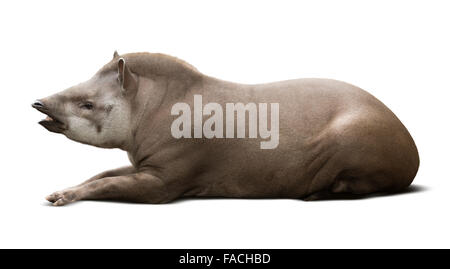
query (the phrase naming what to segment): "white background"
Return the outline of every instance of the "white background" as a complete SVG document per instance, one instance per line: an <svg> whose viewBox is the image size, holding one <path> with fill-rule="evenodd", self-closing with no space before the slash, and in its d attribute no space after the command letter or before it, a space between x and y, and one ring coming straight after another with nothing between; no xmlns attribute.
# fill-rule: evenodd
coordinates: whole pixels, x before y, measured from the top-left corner
<svg viewBox="0 0 450 269"><path fill-rule="evenodd" d="M77 248L81 247L96 248L285 248L450 247L449 121L450 73L450 4L446 1L230 1L179 1L126 1L2 1L0 5L1 153L0 202L0 248ZM153 205L84 201L61 207L53 207L43 198L52 192L77 184L98 172L128 164L127 155L119 150L105 150L75 143L60 135L50 133L36 123L44 116L30 107L31 102L90 78L103 64L110 60L115 49L122 53L144 51L165 53L184 59L206 74L233 82L258 83L305 77L328 77L346 81L366 89L390 107L407 127L414 138L420 152L421 166L412 191L404 194L366 199L311 202L296 200L236 200L226 199L186 200L164 205Z"/></svg>

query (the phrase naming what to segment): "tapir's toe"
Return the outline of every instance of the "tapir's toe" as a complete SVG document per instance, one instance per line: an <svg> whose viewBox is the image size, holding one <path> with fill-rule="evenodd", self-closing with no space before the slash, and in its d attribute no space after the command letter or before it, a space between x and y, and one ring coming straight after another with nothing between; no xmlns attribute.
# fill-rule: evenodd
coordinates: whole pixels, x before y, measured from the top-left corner
<svg viewBox="0 0 450 269"><path fill-rule="evenodd" d="M55 193L48 195L45 199L52 203L56 202L57 200L61 198L61 193L59 192L55 192Z"/></svg>
<svg viewBox="0 0 450 269"><path fill-rule="evenodd" d="M62 206L67 204L71 202L70 201L66 200L63 198L62 198L58 200L53 203L53 206Z"/></svg>

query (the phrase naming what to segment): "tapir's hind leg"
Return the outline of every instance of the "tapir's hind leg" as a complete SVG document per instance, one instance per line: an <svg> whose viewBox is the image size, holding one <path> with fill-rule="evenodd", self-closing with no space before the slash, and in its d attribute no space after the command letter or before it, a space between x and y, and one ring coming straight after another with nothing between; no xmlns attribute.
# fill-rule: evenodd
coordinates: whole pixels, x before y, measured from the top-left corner
<svg viewBox="0 0 450 269"><path fill-rule="evenodd" d="M402 184L398 184L399 180L398 180L387 174L382 172L375 172L371 174L356 176L349 174L345 171L335 179L335 181L330 190L331 193L343 193L354 194L358 195L367 194L379 192L393 192L398 191L409 186L410 182Z"/></svg>
<svg viewBox="0 0 450 269"><path fill-rule="evenodd" d="M414 142L406 129L394 115L390 118L385 115L381 117L371 114L371 119L350 118L338 119L332 124L325 137L334 141L333 144L337 146L338 151L334 158L333 168L338 170L333 179L329 179L330 184L315 192L308 195L304 200L315 200L329 197L329 193L340 194L367 194L379 192L396 192L406 188L411 184L417 172L419 164L419 158Z"/></svg>

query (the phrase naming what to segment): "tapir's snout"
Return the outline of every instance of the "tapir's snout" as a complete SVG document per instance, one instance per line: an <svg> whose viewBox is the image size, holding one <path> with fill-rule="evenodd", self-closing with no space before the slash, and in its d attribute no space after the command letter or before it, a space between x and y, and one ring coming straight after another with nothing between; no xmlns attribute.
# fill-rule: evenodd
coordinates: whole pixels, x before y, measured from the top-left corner
<svg viewBox="0 0 450 269"><path fill-rule="evenodd" d="M44 108L44 104L39 100L35 100L32 104L32 107L37 109L40 108Z"/></svg>
<svg viewBox="0 0 450 269"><path fill-rule="evenodd" d="M31 106L41 112L47 115L45 119L40 121L39 124L41 125L49 131L51 132L60 133L61 133L68 128L67 127L65 123L61 120L61 117L57 116L58 112L52 110L50 106L46 105L44 101L40 100L35 100L32 104Z"/></svg>

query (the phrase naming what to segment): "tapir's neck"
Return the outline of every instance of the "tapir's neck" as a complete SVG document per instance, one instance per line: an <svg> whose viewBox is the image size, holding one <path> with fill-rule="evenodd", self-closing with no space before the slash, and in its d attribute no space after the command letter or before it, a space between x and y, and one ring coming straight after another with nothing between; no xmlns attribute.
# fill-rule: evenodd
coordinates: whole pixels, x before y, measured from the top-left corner
<svg viewBox="0 0 450 269"><path fill-rule="evenodd" d="M182 101L191 88L202 88L201 78L182 80L176 78L164 77L151 78L143 77L139 77L139 88L131 105L131 110L132 120L130 124L130 138L122 149L128 152L129 158L133 160L134 164L139 167L143 165L142 158L152 156L162 149L165 144L173 139L170 130L170 126L173 119L171 116L171 108L174 103Z"/></svg>

